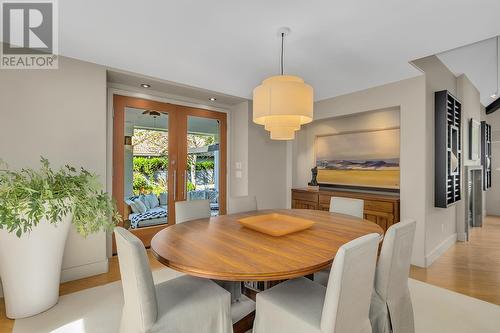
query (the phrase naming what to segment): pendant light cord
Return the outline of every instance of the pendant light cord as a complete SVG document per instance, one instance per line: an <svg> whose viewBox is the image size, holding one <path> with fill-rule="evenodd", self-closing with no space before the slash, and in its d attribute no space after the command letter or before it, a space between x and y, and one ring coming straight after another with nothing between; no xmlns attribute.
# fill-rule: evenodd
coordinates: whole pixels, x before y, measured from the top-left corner
<svg viewBox="0 0 500 333"><path fill-rule="evenodd" d="M281 75L284 75L284 38L285 34L283 33L281 33L281 60L280 64L281 70ZM498 83L498 80L497 81Z"/></svg>

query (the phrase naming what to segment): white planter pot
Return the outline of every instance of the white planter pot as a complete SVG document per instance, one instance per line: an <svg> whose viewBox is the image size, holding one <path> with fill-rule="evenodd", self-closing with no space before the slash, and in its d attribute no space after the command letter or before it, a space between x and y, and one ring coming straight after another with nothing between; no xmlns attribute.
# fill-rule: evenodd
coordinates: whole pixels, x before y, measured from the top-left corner
<svg viewBox="0 0 500 333"><path fill-rule="evenodd" d="M9 233L5 230L0 230L0 277L2 281L7 317L13 319L32 316L42 312L54 306L58 300L62 260L66 241L73 216L69 214L54 226L44 219L29 233L24 234L19 238L13 233Z"/></svg>

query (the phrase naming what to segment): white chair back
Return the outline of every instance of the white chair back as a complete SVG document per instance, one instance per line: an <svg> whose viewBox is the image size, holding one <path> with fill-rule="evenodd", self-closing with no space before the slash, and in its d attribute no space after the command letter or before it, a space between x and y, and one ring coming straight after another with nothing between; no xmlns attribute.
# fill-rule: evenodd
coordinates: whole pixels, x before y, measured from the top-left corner
<svg viewBox="0 0 500 333"><path fill-rule="evenodd" d="M385 322L373 323L378 326L392 327L392 331L396 333L402 332L406 333L414 332L414 322L412 305L408 286L408 282L413 244L416 227L416 220L407 220L392 225L386 232L383 243L377 266L375 278L375 291L383 303L383 310L388 309L389 313L379 319ZM383 331L387 329L378 330L374 328L374 332Z"/></svg>
<svg viewBox="0 0 500 333"><path fill-rule="evenodd" d="M175 202L175 218L176 224L198 219L211 217L210 202L209 200L193 200L191 201L179 201Z"/></svg>
<svg viewBox="0 0 500 333"><path fill-rule="evenodd" d="M348 333L346 332L358 333L371 332L371 325L368 317L374 277L379 238L379 234L373 233L356 239L340 247L333 262L325 297L321 320L321 331L325 332Z"/></svg>
<svg viewBox="0 0 500 333"><path fill-rule="evenodd" d="M255 196L245 196L243 197L234 197L230 199L230 202L228 212L229 214L233 214L252 211L256 211L258 209L257 206L257 201Z"/></svg>
<svg viewBox="0 0 500 333"><path fill-rule="evenodd" d="M334 197L332 196L330 200L330 207L329 211L335 213L339 213L349 215L360 218L363 218L364 206L364 201L360 199L347 198L343 197Z"/></svg>
<svg viewBox="0 0 500 333"><path fill-rule="evenodd" d="M145 332L149 330L157 320L158 310L155 287L146 252L144 245L137 237L125 229L117 226L114 231L116 241L124 298L124 305L122 314L121 331L138 332Z"/></svg>

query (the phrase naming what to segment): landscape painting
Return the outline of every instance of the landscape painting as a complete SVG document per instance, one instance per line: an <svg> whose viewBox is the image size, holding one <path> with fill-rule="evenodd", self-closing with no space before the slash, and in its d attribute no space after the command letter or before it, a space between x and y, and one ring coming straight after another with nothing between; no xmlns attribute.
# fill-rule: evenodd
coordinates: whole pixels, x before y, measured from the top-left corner
<svg viewBox="0 0 500 333"><path fill-rule="evenodd" d="M316 137L315 143L316 165L318 169L317 183L323 184L388 189L400 189L400 169L399 164L400 142L400 128L382 130L342 133Z"/></svg>

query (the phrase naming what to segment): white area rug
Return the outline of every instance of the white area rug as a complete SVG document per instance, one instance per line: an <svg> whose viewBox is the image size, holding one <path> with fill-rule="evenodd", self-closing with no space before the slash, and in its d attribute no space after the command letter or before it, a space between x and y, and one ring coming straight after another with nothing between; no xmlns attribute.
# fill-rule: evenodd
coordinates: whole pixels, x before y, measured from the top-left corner
<svg viewBox="0 0 500 333"><path fill-rule="evenodd" d="M102 286L89 289L63 296L55 307L39 315L32 317L15 321L13 333L109 333L118 332L118 328L123 300L120 280L119 281ZM473 332L490 333L500 333L500 307L495 305L414 280L410 280L410 290L412 295L417 333L469 333ZM153 273L155 282L160 282L182 275L170 269L164 269ZM233 320L239 320L247 310L253 307L253 302L244 299L233 311Z"/></svg>
<svg viewBox="0 0 500 333"><path fill-rule="evenodd" d="M500 333L500 306L486 302L467 296L415 280L409 279L409 286L413 304L415 319L416 333Z"/></svg>
<svg viewBox="0 0 500 333"><path fill-rule="evenodd" d="M60 297L59 301L56 306L36 316L28 318L16 320L14 326L13 333L111 333L118 332L123 302L123 297L121 281L117 281L112 283L66 295ZM255 310L255 303L243 295L238 302L232 305L231 312L233 323L240 320L250 312ZM167 268L153 272L153 278L156 284L181 276L183 274Z"/></svg>

